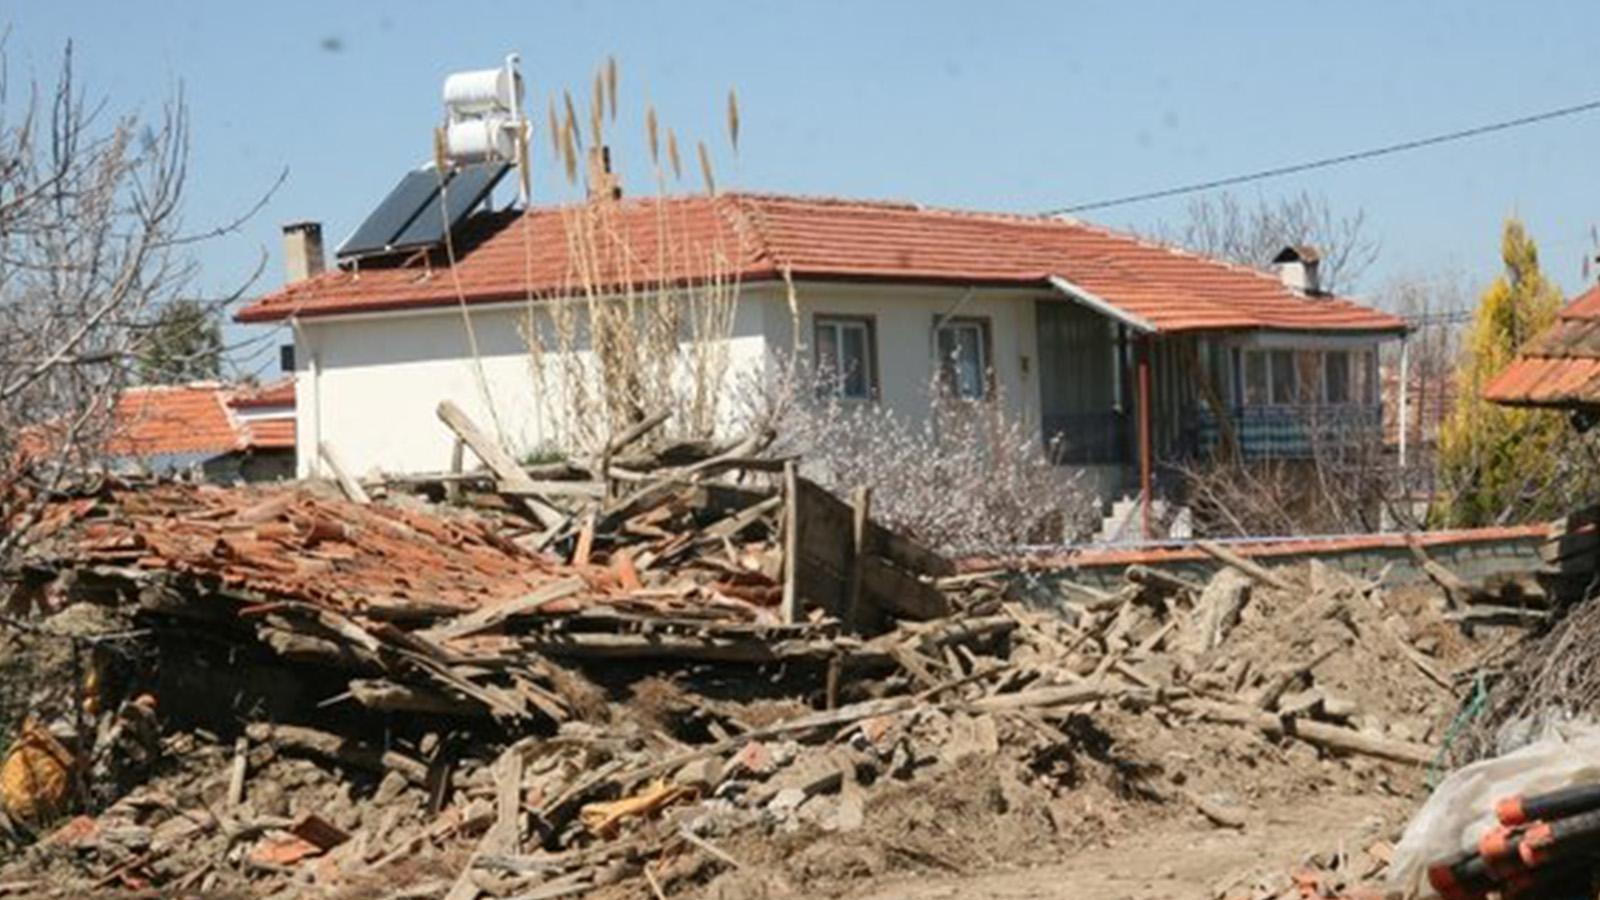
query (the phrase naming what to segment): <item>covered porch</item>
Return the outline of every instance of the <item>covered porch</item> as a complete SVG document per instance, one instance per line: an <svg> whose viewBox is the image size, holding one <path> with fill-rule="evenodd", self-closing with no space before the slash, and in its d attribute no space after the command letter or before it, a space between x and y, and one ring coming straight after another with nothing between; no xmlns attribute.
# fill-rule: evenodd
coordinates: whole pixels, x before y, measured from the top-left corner
<svg viewBox="0 0 1600 900"><path fill-rule="evenodd" d="M1265 328L1166 331L1119 310L1063 296L1037 300L1035 312L1040 380L1040 415L1043 437L1061 464L1091 468L1114 494L1138 493L1144 500L1176 491L1181 467L1217 456L1247 461L1312 459L1323 453L1382 441L1377 350L1387 333L1274 330Z"/></svg>

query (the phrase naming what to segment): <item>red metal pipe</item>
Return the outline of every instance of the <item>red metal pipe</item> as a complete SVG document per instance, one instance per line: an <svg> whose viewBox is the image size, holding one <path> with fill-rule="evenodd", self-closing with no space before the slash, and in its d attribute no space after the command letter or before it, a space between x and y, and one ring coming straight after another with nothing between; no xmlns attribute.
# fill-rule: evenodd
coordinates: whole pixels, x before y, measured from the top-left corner
<svg viewBox="0 0 1600 900"><path fill-rule="evenodd" d="M1152 450L1150 416L1151 401L1150 390L1150 347L1148 338L1140 338L1138 345L1138 428L1142 535L1145 540L1153 538L1151 523L1152 484Z"/></svg>

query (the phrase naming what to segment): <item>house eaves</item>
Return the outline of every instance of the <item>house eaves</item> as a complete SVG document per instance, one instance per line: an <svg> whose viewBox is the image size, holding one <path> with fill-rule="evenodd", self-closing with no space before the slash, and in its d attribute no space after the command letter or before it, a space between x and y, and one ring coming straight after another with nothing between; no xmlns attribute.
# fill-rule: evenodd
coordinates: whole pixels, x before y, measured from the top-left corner
<svg viewBox="0 0 1600 900"><path fill-rule="evenodd" d="M1158 332L1157 327L1145 318L1125 311L1092 292L1085 289L1058 275L1050 275L1047 280L1056 291L1077 302L1142 333L1153 334Z"/></svg>

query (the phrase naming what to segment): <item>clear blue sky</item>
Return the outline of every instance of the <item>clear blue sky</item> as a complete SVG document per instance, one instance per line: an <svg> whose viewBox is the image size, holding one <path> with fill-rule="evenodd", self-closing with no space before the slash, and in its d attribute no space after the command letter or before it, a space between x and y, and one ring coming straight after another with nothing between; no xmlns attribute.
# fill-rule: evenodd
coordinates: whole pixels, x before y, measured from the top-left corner
<svg viewBox="0 0 1600 900"><path fill-rule="evenodd" d="M1419 3L875 2L445 3L224 3L30 2L6 6L11 76L51 77L65 41L75 41L81 82L119 108L153 110L178 82L184 83L195 123L188 219L195 227L230 219L288 169L288 181L244 234L204 248L205 283L215 289L248 271L261 250L273 254L262 289L281 281L277 225L300 217L322 220L330 243L341 240L405 169L427 158L445 73L495 65L507 51L520 50L535 122L542 125L547 92L569 86L581 101L596 66L613 53L621 65L620 155L625 186L640 186L644 100L687 137L704 137L715 148L720 183L750 189L904 199L957 207L1036 211L1352 150L1600 98L1594 55L1595 3ZM1540 244L1546 267L1569 292L1581 287L1580 264L1600 216L1600 112L1458 144L1259 184L1241 191L1248 198L1310 190L1343 211L1364 210L1384 253L1362 288L1371 294L1399 275L1456 272L1477 285L1497 272L1498 226L1507 214L1521 215ZM1183 200L1097 211L1099 222L1144 229L1181 216ZM729 158L723 123L724 97L736 85L744 114L740 160ZM536 134L539 199L553 197L548 143Z"/></svg>

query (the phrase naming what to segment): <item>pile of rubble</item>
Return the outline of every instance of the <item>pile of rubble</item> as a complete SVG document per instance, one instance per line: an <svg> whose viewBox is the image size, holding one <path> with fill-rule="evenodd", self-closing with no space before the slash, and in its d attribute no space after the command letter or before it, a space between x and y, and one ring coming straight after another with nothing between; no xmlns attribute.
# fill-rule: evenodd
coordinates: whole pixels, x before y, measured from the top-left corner
<svg viewBox="0 0 1600 900"><path fill-rule="evenodd" d="M1263 808L1332 789L1415 791L1455 698L1465 642L1428 601L1319 567L1268 571L1238 558L1204 586L1136 567L1115 593L1001 572L958 573L924 547L873 527L863 502L845 503L780 471L778 485L715 483L701 476L740 468L727 453L659 465L631 490L576 488L566 496L589 498L520 532L503 517L368 496L368 485L341 499L301 488L223 490L175 484L116 485L54 503L40 520L12 617L28 616L38 639L84 647L67 710L39 716L6 759L12 795L41 801L25 809L9 802L15 844L37 840L0 874L0 894L115 888L436 897L714 894L807 891L894 870L966 871L1056 853L1176 809L1211 828L1256 828ZM87 607L115 614L100 633L64 628ZM105 647L141 646L108 665ZM497 478L484 496L518 497Z"/></svg>

